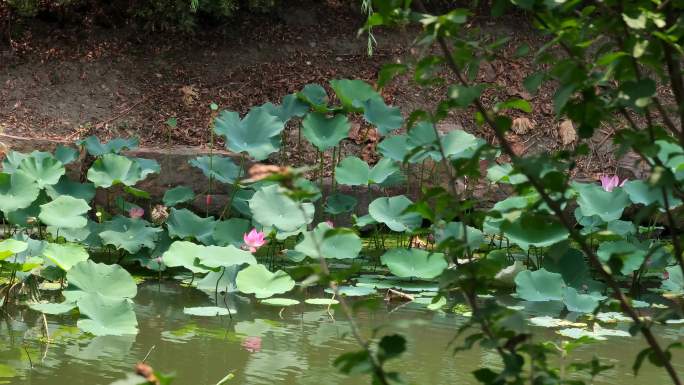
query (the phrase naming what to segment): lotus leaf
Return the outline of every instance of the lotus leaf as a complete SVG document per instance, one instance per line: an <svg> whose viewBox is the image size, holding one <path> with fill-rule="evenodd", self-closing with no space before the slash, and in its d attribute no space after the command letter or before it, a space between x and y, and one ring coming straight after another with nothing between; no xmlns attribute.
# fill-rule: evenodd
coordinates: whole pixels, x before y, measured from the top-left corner
<svg viewBox="0 0 684 385"><path fill-rule="evenodd" d="M358 111L363 104L363 102L373 99L382 101L381 96L375 91L371 85L361 80L339 79L329 81L331 87L344 107L351 110Z"/></svg>
<svg viewBox="0 0 684 385"><path fill-rule="evenodd" d="M242 246L244 243L243 237L250 229L251 225L249 220L238 218L231 218L225 221L221 221L217 222L213 232L212 238L213 238L217 245L222 246L232 245L238 247Z"/></svg>
<svg viewBox="0 0 684 385"><path fill-rule="evenodd" d="M317 84L308 84L303 87L302 91L297 94L298 98L311 105L317 110L325 111L327 110L326 106L328 101L328 96L326 90L321 85Z"/></svg>
<svg viewBox="0 0 684 385"><path fill-rule="evenodd" d="M204 249L204 247L187 241L177 241L172 243L167 251L163 253L162 260L165 265L169 267L184 267L196 273L199 272L206 272L207 270L201 267L195 266L195 260L201 256Z"/></svg>
<svg viewBox="0 0 684 385"><path fill-rule="evenodd" d="M382 263L386 265L393 274L398 277L414 277L424 279L431 279L436 277L442 273L448 265L443 253L436 253L414 248L408 249L397 249L391 249L384 254L381 258Z"/></svg>
<svg viewBox="0 0 684 385"><path fill-rule="evenodd" d="M396 129L400 128L403 124L403 118L400 109L397 107L388 107L381 98L371 98L361 103L364 111L364 118L370 123L375 126L381 135L385 135Z"/></svg>
<svg viewBox="0 0 684 385"><path fill-rule="evenodd" d="M302 203L300 208L298 203L282 193L279 186L275 185L269 185L258 190L249 201L249 206L253 215L253 219L263 226L268 227L275 227L279 230L285 232L294 231L308 224L313 220L314 210L314 206L310 203Z"/></svg>
<svg viewBox="0 0 684 385"><path fill-rule="evenodd" d="M110 335L114 335L137 334L138 330L137 325L137 321L132 302L126 298L107 297L97 293L90 293L80 298L77 302L81 315L88 318L82 318L77 321L77 326L82 330L97 336Z"/></svg>
<svg viewBox="0 0 684 385"><path fill-rule="evenodd" d="M137 287L133 278L125 269L118 265L108 265L101 263L96 263L91 260L87 260L77 264L67 271L66 277L69 285L63 293L66 299L73 301L89 294L97 293L103 296L115 298L133 298L137 293Z"/></svg>
<svg viewBox="0 0 684 385"><path fill-rule="evenodd" d="M412 203L408 198L403 195L378 198L371 202L368 208L369 214L376 221L384 224L393 231L402 232L411 231L419 227L422 223L422 219L419 214L412 212L404 212Z"/></svg>
<svg viewBox="0 0 684 385"><path fill-rule="evenodd" d="M339 304L339 301L334 299L322 298L312 298L310 299L306 299L304 302L308 304L315 305L319 305L326 306L335 305Z"/></svg>
<svg viewBox="0 0 684 385"><path fill-rule="evenodd" d="M101 232L99 235L105 245L112 245L118 249L122 249L131 254L135 254L143 248L154 249L158 235L163 229L156 227L150 227L146 226L146 222L142 220L133 220L129 226L125 226L124 231L109 230Z"/></svg>
<svg viewBox="0 0 684 385"><path fill-rule="evenodd" d="M199 262L202 266L206 266L210 268L226 267L246 264L253 265L257 263L256 259L250 252L239 249L232 245L229 245L224 247L214 246L201 246L201 252L199 255Z"/></svg>
<svg viewBox="0 0 684 385"><path fill-rule="evenodd" d="M504 221L500 227L506 237L512 242L520 246L523 250L527 250L530 246L541 247L550 246L566 239L569 234L566 228L552 216L532 213L524 213L516 218L509 221Z"/></svg>
<svg viewBox="0 0 684 385"><path fill-rule="evenodd" d="M450 132L442 138L441 138L443 150L448 159L456 159L469 158L481 147L487 143L483 140L478 138L473 135L462 130L456 130L450 131Z"/></svg>
<svg viewBox="0 0 684 385"><path fill-rule="evenodd" d="M44 188L48 186L56 184L65 173L65 169L62 163L49 153L44 152L34 151L20 162L18 169L24 172L29 177L35 181L39 188Z"/></svg>
<svg viewBox="0 0 684 385"><path fill-rule="evenodd" d="M384 157L400 162L404 162L405 158L408 153L407 140L407 135L394 135L386 138L378 144L377 149Z"/></svg>
<svg viewBox="0 0 684 385"><path fill-rule="evenodd" d="M75 148L69 147L62 145L58 145L55 150L54 157L58 160L64 165L67 165L78 159L79 155L79 151Z"/></svg>
<svg viewBox="0 0 684 385"><path fill-rule="evenodd" d="M559 334L569 338L578 339L583 337L587 337L598 340L605 340L607 336L622 336L627 337L631 336L628 332L620 330L608 329L603 329L599 324L594 324L594 331L589 331L584 329L576 328L571 328L559 330L558 333Z"/></svg>
<svg viewBox="0 0 684 385"><path fill-rule="evenodd" d="M242 174L242 172L239 166L235 164L231 158L213 155L215 156L203 156L192 159L188 162L193 166L199 168L207 178L210 178L226 184L234 184Z"/></svg>
<svg viewBox="0 0 684 385"><path fill-rule="evenodd" d="M546 269L542 268L535 271L526 270L519 272L515 279L516 287L516 292L520 298L529 301L540 301L561 300L563 297L563 291L564 283L560 274L548 272Z"/></svg>
<svg viewBox="0 0 684 385"><path fill-rule="evenodd" d="M357 157L352 156L346 158L339 163L335 170L335 178L338 183L351 186L377 184L382 183L392 175L399 172L399 168L395 161L388 158L383 158L371 169L366 162Z"/></svg>
<svg viewBox="0 0 684 385"><path fill-rule="evenodd" d="M584 294L578 293L576 289L572 287L565 287L564 290L563 300L568 310L573 312L588 313L592 313L596 308L601 300L605 299L605 297L600 295Z"/></svg>
<svg viewBox="0 0 684 385"><path fill-rule="evenodd" d="M85 200L86 202L90 202L94 198L96 191L95 186L91 183L80 183L72 181L65 176L62 176L58 183L51 186L47 186L46 191L48 196L53 199L57 199L59 196L66 195Z"/></svg>
<svg viewBox="0 0 684 385"><path fill-rule="evenodd" d="M577 202L583 216L591 216L595 215L600 217L604 222L609 222L620 218L624 209L630 202L629 197L623 188L617 187L610 192L604 190L601 186L594 184L588 184L573 182L572 187L577 191L578 195Z"/></svg>
<svg viewBox="0 0 684 385"><path fill-rule="evenodd" d="M623 240L610 242L602 242L596 252L600 260L604 263L608 263L612 258L619 259L621 262L620 272L625 275L632 273L634 271L639 269L648 253L647 248L640 244L636 244Z"/></svg>
<svg viewBox="0 0 684 385"><path fill-rule="evenodd" d="M258 264L249 266L238 273L236 280L237 288L242 292L248 294L254 294L258 298L265 298L290 291L294 287L295 283L293 279L285 272L281 270L271 273L265 266Z"/></svg>
<svg viewBox="0 0 684 385"><path fill-rule="evenodd" d="M182 239L190 238L194 238L205 244L213 244L212 236L216 223L213 217L202 218L187 209L180 209L171 208L169 216L166 223L170 237L174 237Z"/></svg>
<svg viewBox="0 0 684 385"><path fill-rule="evenodd" d="M663 198L662 189L660 188L649 185L646 181L640 180L636 180L634 181L628 181L624 184L623 189L628 195L631 201L636 204L650 205L654 203L658 204L663 211L666 203ZM674 196L671 190L667 190L668 205L672 208L681 205L682 201Z"/></svg>
<svg viewBox="0 0 684 385"><path fill-rule="evenodd" d="M346 115L340 114L328 117L324 114L316 112L311 112L302 120L302 133L306 139L310 142L320 151L325 151L338 145L340 141L348 136L350 125Z"/></svg>
<svg viewBox="0 0 684 385"><path fill-rule="evenodd" d="M334 215L338 215L347 212L353 211L357 204L357 199L353 196L340 193L335 193L332 195L330 195L326 201L325 212Z"/></svg>
<svg viewBox="0 0 684 385"><path fill-rule="evenodd" d="M256 107L251 109L247 115L241 120L238 113L233 111L224 111L219 114L215 121L215 132L220 135L226 138L226 145L228 149L236 153L246 152L258 161L265 159L272 153L277 152L280 145L280 139L279 134L284 128L284 123L277 117L269 113L268 110L262 107Z"/></svg>
<svg viewBox="0 0 684 385"><path fill-rule="evenodd" d="M139 164L128 157L112 154L106 154L96 160L88 171L87 176L88 180L94 183L96 187L100 187L107 188L119 184L123 184L127 186L131 186L144 179L143 174L143 170Z"/></svg>
<svg viewBox="0 0 684 385"><path fill-rule="evenodd" d="M326 223L321 223L312 231L307 231L304 235L304 239L295 246L295 250L309 257L316 258L320 258L319 251L324 258L345 259L352 259L357 257L362 248L362 241L356 234L348 230L334 230Z"/></svg>
<svg viewBox="0 0 684 385"><path fill-rule="evenodd" d="M178 186L173 188L166 191L163 197L163 201L164 205L170 207L175 206L179 204L187 202L192 201L195 197L194 191L190 188L185 186Z"/></svg>
<svg viewBox="0 0 684 385"><path fill-rule="evenodd" d="M21 171L17 171L11 174L0 173L0 211L6 214L12 211L29 207L34 200L39 196L40 189L34 180Z"/></svg>
<svg viewBox="0 0 684 385"><path fill-rule="evenodd" d="M669 292L677 294L684 294L684 277L680 266L672 266L665 269L668 273L668 278L662 282L661 288Z"/></svg>
<svg viewBox="0 0 684 385"><path fill-rule="evenodd" d="M74 302L68 302L67 301L60 303L28 303L29 308L39 312L47 314L56 315L67 313L71 311L77 307L77 304Z"/></svg>
<svg viewBox="0 0 684 385"><path fill-rule="evenodd" d="M89 255L83 246L71 243L64 244L48 243L44 249L42 255L52 261L60 268L65 271L69 271L74 265L89 259Z"/></svg>
<svg viewBox="0 0 684 385"><path fill-rule="evenodd" d="M77 229L85 227L88 222L85 215L91 208L86 201L82 199L78 199L67 195L62 195L51 202L41 205L39 219L45 224L49 226L53 226L66 229Z"/></svg>
<svg viewBox="0 0 684 385"><path fill-rule="evenodd" d="M449 240L453 241L457 241L462 244L462 243L467 242L467 246L470 251L474 251L480 247L484 241L484 234L479 230L470 226L466 226L466 237L464 237L463 232L464 227L462 222L451 222L442 227L438 227L435 231L435 237L439 245Z"/></svg>
<svg viewBox="0 0 684 385"><path fill-rule="evenodd" d="M284 307L292 306L297 305L301 302L299 301L294 299L284 298L279 298L273 297L275 298L268 298L261 301L262 304L273 306Z"/></svg>
<svg viewBox="0 0 684 385"><path fill-rule="evenodd" d="M0 260L5 259L15 254L23 252L28 249L28 244L22 241L10 238L0 241Z"/></svg>
<svg viewBox="0 0 684 385"><path fill-rule="evenodd" d="M341 295L350 297L361 296L365 296L373 294L377 292L373 287L367 286L339 286L337 289L338 294ZM327 287L324 291L329 294L333 294L333 290Z"/></svg>

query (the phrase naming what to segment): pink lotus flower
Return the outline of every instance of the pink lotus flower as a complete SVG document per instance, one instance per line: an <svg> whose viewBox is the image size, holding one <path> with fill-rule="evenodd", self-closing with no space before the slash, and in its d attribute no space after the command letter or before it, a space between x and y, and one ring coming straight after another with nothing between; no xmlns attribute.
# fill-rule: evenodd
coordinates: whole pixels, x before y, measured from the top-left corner
<svg viewBox="0 0 684 385"><path fill-rule="evenodd" d="M248 250L253 253L260 247L264 245L266 242L264 238L266 233L262 232L258 232L254 227L250 232L243 235L243 240Z"/></svg>
<svg viewBox="0 0 684 385"><path fill-rule="evenodd" d="M144 209L138 207L134 207L129 210L129 216L132 218L139 218L143 217L144 213Z"/></svg>
<svg viewBox="0 0 684 385"><path fill-rule="evenodd" d="M604 190L608 192L612 192L612 190L616 187L622 187L627 180L627 179L620 181L619 177L616 175L610 176L604 175L600 177L601 185Z"/></svg>
<svg viewBox="0 0 684 385"><path fill-rule="evenodd" d="M332 228L334 228L334 223L330 220L326 220L325 223Z"/></svg>
<svg viewBox="0 0 684 385"><path fill-rule="evenodd" d="M262 340L260 337L256 336L249 336L251 337L247 337L242 341L241 346L247 350L247 351L252 353L257 352L261 350L261 346Z"/></svg>

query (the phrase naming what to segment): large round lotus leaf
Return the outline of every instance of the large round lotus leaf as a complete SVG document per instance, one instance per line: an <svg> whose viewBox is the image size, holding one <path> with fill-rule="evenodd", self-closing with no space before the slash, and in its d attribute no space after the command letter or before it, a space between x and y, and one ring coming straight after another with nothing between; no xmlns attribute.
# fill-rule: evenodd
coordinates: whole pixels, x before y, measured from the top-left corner
<svg viewBox="0 0 684 385"><path fill-rule="evenodd" d="M232 159L228 157L223 157L213 155L215 156L204 156L195 158L190 160L189 164L200 169L207 178L211 178L222 183L230 184L234 184L241 174L240 167L234 163Z"/></svg>
<svg viewBox="0 0 684 385"><path fill-rule="evenodd" d="M549 272L543 268L535 271L526 270L519 272L515 279L516 287L516 292L521 299L528 301L540 301L561 300L563 296L564 283L561 275L557 273L553 273Z"/></svg>
<svg viewBox="0 0 684 385"><path fill-rule="evenodd" d="M190 188L185 186L178 186L173 188L166 191L163 197L163 201L164 205L170 207L193 200L195 197L194 191Z"/></svg>
<svg viewBox="0 0 684 385"><path fill-rule="evenodd" d="M350 128L350 124L345 114L338 114L328 118L325 114L315 112L311 112L302 120L302 133L306 139L310 142L320 151L325 151L330 148L337 146L341 140L347 137Z"/></svg>
<svg viewBox="0 0 684 385"><path fill-rule="evenodd" d="M30 206L33 201L39 196L40 189L34 180L21 171L17 171L11 174L0 173L0 210L5 214L16 210L25 208Z"/></svg>
<svg viewBox="0 0 684 385"><path fill-rule="evenodd" d="M383 141L378 144L377 149L385 158L389 158L395 161L402 162L408 153L407 140L407 136L402 134L403 135L395 135L387 137Z"/></svg>
<svg viewBox="0 0 684 385"><path fill-rule="evenodd" d="M137 321L132 302L128 299L107 297L97 293L91 293L78 299L77 304L81 315L88 318L82 318L77 321L77 326L83 331L97 336L114 335L137 334L138 330L137 325Z"/></svg>
<svg viewBox="0 0 684 385"><path fill-rule="evenodd" d="M30 206L6 213L6 220L11 224L20 227L31 227L35 225L34 219L40 215L40 206L49 202L50 200L44 189L39 193L38 198L33 201Z"/></svg>
<svg viewBox="0 0 684 385"><path fill-rule="evenodd" d="M141 220L134 220L121 231L116 231L112 230L104 231L99 234L102 240L104 245L112 245L116 248L125 250L131 254L135 254L143 248L153 249L159 233L163 229L155 227L150 227L146 226L146 222Z"/></svg>
<svg viewBox="0 0 684 385"><path fill-rule="evenodd" d="M664 280L662 284L661 288L666 291L677 294L684 294L684 276L680 266L672 266L665 269L668 273L668 279Z"/></svg>
<svg viewBox="0 0 684 385"><path fill-rule="evenodd" d="M584 255L580 250L573 248L568 248L562 251L559 247L553 246L547 253L543 260L543 267L548 271L561 274L565 283L569 286L576 288L580 288L583 283L590 277L590 271L589 266L585 260Z"/></svg>
<svg viewBox="0 0 684 385"><path fill-rule="evenodd" d="M407 213L403 212L413 203L408 198L403 195L398 196L378 198L371 202L368 208L369 214L375 220L380 223L383 223L392 230L399 232L411 231L421 226L422 220L419 214L412 212Z"/></svg>
<svg viewBox="0 0 684 385"><path fill-rule="evenodd" d="M8 257L20 253L28 249L28 243L18 240L10 238L0 241L0 260L6 259Z"/></svg>
<svg viewBox="0 0 684 385"><path fill-rule="evenodd" d="M358 235L351 231L342 229L333 230L327 223L320 223L313 231L309 231L304 234L304 239L295 246L295 250L308 256L314 258L320 258L316 245L320 248L320 252L324 258L343 259L352 259L357 257L362 248L362 242ZM327 231L331 232L326 236Z"/></svg>
<svg viewBox="0 0 684 385"><path fill-rule="evenodd" d="M214 246L208 246L202 247L199 257L199 264L212 268L224 267L247 264L252 265L257 263L256 259L250 252L239 249L232 245L229 245L224 247Z"/></svg>
<svg viewBox="0 0 684 385"><path fill-rule="evenodd" d="M126 139L120 138L116 138L104 144L100 142L96 136L90 136L76 143L79 145L84 146L89 154L96 157L111 153L115 154L127 149L131 150L137 148L139 144L138 138L132 138Z"/></svg>
<svg viewBox="0 0 684 385"><path fill-rule="evenodd" d="M261 301L262 304L273 306L283 307L292 306L296 305L300 303L298 300L286 298L269 298Z"/></svg>
<svg viewBox="0 0 684 385"><path fill-rule="evenodd" d="M429 157L436 161L440 161L442 157L436 145L438 139L433 123L422 121L410 128L407 135L407 145L409 149L413 154L408 161L411 163L418 163Z"/></svg>
<svg viewBox="0 0 684 385"><path fill-rule="evenodd" d="M514 185L524 183L528 181L527 177L520 173L514 172L513 167L510 163L505 163L503 164L497 164L487 169L487 178L490 182L495 183L508 183Z"/></svg>
<svg viewBox="0 0 684 385"><path fill-rule="evenodd" d="M585 329L577 328L560 329L557 333L568 338L578 339L583 337L587 337L598 340L606 340L606 337L610 336L614 336L631 337L630 333L626 331L617 329L609 329L601 327L598 323L594 323L593 332Z"/></svg>
<svg viewBox="0 0 684 385"><path fill-rule="evenodd" d="M138 158L130 158L133 162L137 163L141 170L140 175L140 180L145 179L148 175L158 173L161 171L161 167L157 161L152 159Z"/></svg>
<svg viewBox="0 0 684 385"><path fill-rule="evenodd" d="M424 279L431 279L436 277L442 273L448 265L443 253L436 253L414 248L410 249L397 249L388 250L381 258L382 263L386 265L395 276L404 278L413 277Z"/></svg>
<svg viewBox="0 0 684 385"><path fill-rule="evenodd" d="M230 312L227 308L211 306L205 307L198 307L184 308L183 313L185 314L197 316L212 317L222 315L228 315L234 312L232 308Z"/></svg>
<svg viewBox="0 0 684 385"><path fill-rule="evenodd" d="M79 151L74 148L62 145L58 145L55 150L54 157L58 160L64 165L69 164L78 159L79 155Z"/></svg>
<svg viewBox="0 0 684 385"><path fill-rule="evenodd" d="M280 145L279 133L284 129L284 123L277 117L269 113L268 110L262 107L256 107L251 109L247 115L241 120L238 113L233 111L224 111L219 114L215 121L215 132L220 135L226 138L226 145L229 150L238 153L246 152L258 161L265 159L272 153L277 152Z"/></svg>
<svg viewBox="0 0 684 385"><path fill-rule="evenodd" d="M68 300L75 300L91 293L98 293L104 296L116 298L133 298L137 293L137 286L132 276L124 269L118 265L108 265L101 263L96 263L91 260L88 260L75 265L67 272L66 277L69 285L63 293Z"/></svg>
<svg viewBox="0 0 684 385"><path fill-rule="evenodd" d="M39 217L41 222L49 226L54 226L59 228L72 229L77 229L87 226L87 221L85 214L91 209L85 200L71 197L72 196L63 195L49 203L40 206L41 210Z"/></svg>
<svg viewBox="0 0 684 385"><path fill-rule="evenodd" d="M632 273L634 271L639 269L648 253L648 248L643 245L621 240L620 241L606 242L602 242L596 252L600 260L604 263L608 263L612 258L621 260L621 265L620 272L625 275Z"/></svg>
<svg viewBox="0 0 684 385"><path fill-rule="evenodd" d="M302 90L297 94L298 98L311 105L318 110L327 110L326 106L328 101L328 96L326 90L319 84L306 84Z"/></svg>
<svg viewBox="0 0 684 385"><path fill-rule="evenodd" d="M451 222L442 227L436 227L435 232L435 237L439 245L447 241L455 241L461 244L467 242L467 246L469 250L473 251L479 248L484 243L484 234L479 230L470 226L466 226L465 238L464 235L464 227L462 222Z"/></svg>
<svg viewBox="0 0 684 385"><path fill-rule="evenodd" d="M601 186L594 184L588 184L573 182L572 187L578 192L577 202L581 210L582 216L589 216L598 215L604 222L609 222L620 218L625 207L630 204L629 197L622 188L617 187L610 192L605 191Z"/></svg>
<svg viewBox="0 0 684 385"><path fill-rule="evenodd" d="M598 302L606 297L598 295L582 294L578 293L576 289L572 287L566 287L564 290L563 300L568 310L573 312L588 313L592 313L600 303Z"/></svg>
<svg viewBox="0 0 684 385"><path fill-rule="evenodd" d="M96 190L95 186L91 183L80 183L72 181L67 176L62 176L58 183L51 186L47 186L46 191L48 196L53 199L56 199L60 196L67 195L90 202L94 198Z"/></svg>
<svg viewBox="0 0 684 385"><path fill-rule="evenodd" d="M304 302L308 304L326 306L335 305L339 304L339 301L334 299L322 298L309 298L311 299L306 299Z"/></svg>
<svg viewBox="0 0 684 385"><path fill-rule="evenodd" d="M172 243L167 251L163 253L162 259L164 264L169 267L184 267L194 272L206 272L206 269L195 266L195 260L200 257L205 247L186 241L177 241Z"/></svg>
<svg viewBox="0 0 684 385"><path fill-rule="evenodd" d="M681 181L684 177L684 150L678 144L662 140L658 140L654 142L658 145L659 149L657 156L660 161L674 173L676 178Z"/></svg>
<svg viewBox="0 0 684 385"><path fill-rule="evenodd" d="M254 220L266 227L275 227L280 230L285 232L294 231L301 227L310 223L313 219L315 208L311 203L303 203L301 209L299 204L281 192L279 186L275 185L269 185L258 190L249 201L249 207L252 212Z"/></svg>
<svg viewBox="0 0 684 385"><path fill-rule="evenodd" d="M357 204L357 199L353 196L348 195L340 193L336 193L327 197L325 208L325 212L334 215L340 214L353 211Z"/></svg>
<svg viewBox="0 0 684 385"><path fill-rule="evenodd" d="M42 313L54 315L68 313L78 306L75 302L68 302L66 301L61 303L29 303L28 306L33 310L38 311Z"/></svg>
<svg viewBox="0 0 684 385"><path fill-rule="evenodd" d="M361 80L356 79L352 80L348 79L336 79L329 82L331 87L344 107L349 109L358 110L363 103L371 99L382 100L381 96L375 91L371 85Z"/></svg>
<svg viewBox="0 0 684 385"><path fill-rule="evenodd" d="M64 165L49 153L44 152L34 151L27 157L22 160L19 165L19 170L23 171L28 176L35 181L40 188L56 184L65 173Z"/></svg>
<svg viewBox="0 0 684 385"><path fill-rule="evenodd" d="M200 290L209 292L214 295L217 289L221 292L231 293L237 291L235 280L240 267L238 264L220 269L220 271L210 271L200 280L195 282L195 286Z"/></svg>
<svg viewBox="0 0 684 385"><path fill-rule="evenodd" d="M500 227L506 237L513 243L526 250L531 246L542 247L550 246L563 240L567 239L569 234L566 228L553 217L546 215L531 213L523 213L517 218L501 223Z"/></svg>
<svg viewBox="0 0 684 385"><path fill-rule="evenodd" d="M225 221L220 221L216 223L212 237L217 245L222 246L232 245L238 247L242 246L244 243L243 236L250 231L251 224L249 220L241 218L231 218Z"/></svg>
<svg viewBox="0 0 684 385"><path fill-rule="evenodd" d="M340 162L335 171L335 178L338 183L351 186L361 185L376 184L382 183L392 175L400 171L399 167L393 159L385 158L381 159L372 169L364 161L357 157L352 156L346 158Z"/></svg>
<svg viewBox="0 0 684 385"><path fill-rule="evenodd" d="M372 98L362 103L364 111L364 118L370 123L375 126L381 135L385 135L394 130L400 128L403 124L403 118L400 109L397 107L388 107L381 98Z"/></svg>
<svg viewBox="0 0 684 385"><path fill-rule="evenodd" d="M630 200L636 204L650 205L656 202L661 208L665 208L665 202L663 198L662 189L657 187L650 186L646 181L638 180L626 182L623 187L624 191L628 194ZM682 201L674 196L671 190L667 189L667 193L668 203L671 208L681 205Z"/></svg>
<svg viewBox="0 0 684 385"><path fill-rule="evenodd" d="M277 106L269 102L266 103L262 106L272 115L278 117L281 122L286 123L294 116L303 117L309 110L309 106L298 98L296 94L289 94L284 97L281 104Z"/></svg>
<svg viewBox="0 0 684 385"><path fill-rule="evenodd" d="M127 186L132 186L143 179L142 169L138 163L127 157L113 154L106 154L96 160L88 171L87 176L88 180L94 183L96 187L100 187L107 188L117 184L123 184Z"/></svg>
<svg viewBox="0 0 684 385"><path fill-rule="evenodd" d="M441 139L444 152L448 159L459 159L471 157L479 148L486 143L482 140L462 130L453 130Z"/></svg>
<svg viewBox="0 0 684 385"><path fill-rule="evenodd" d="M179 209L171 208L169 216L166 222L170 236L182 239L189 238L194 238L205 244L213 244L212 236L216 223L213 217L203 218L186 209Z"/></svg>
<svg viewBox="0 0 684 385"><path fill-rule="evenodd" d="M258 264L249 266L238 273L236 280L238 290L247 294L254 294L258 298L267 298L277 294L285 293L292 289L296 282L285 272L281 270L271 273L265 266Z"/></svg>
<svg viewBox="0 0 684 385"><path fill-rule="evenodd" d="M76 244L62 244L48 243L43 252L43 256L47 258L53 262L64 271L68 271L75 265L89 259L89 255L83 246Z"/></svg>
<svg viewBox="0 0 684 385"><path fill-rule="evenodd" d="M26 154L15 151L8 151L5 157L2 161L2 172L9 174L16 172L18 169L19 165L23 159L29 156Z"/></svg>

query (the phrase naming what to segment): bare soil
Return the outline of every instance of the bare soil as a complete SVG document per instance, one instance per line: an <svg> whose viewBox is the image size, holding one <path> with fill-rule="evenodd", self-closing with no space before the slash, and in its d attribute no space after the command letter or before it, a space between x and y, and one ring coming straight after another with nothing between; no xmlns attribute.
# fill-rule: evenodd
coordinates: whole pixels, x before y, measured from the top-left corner
<svg viewBox="0 0 684 385"><path fill-rule="evenodd" d="M12 46L0 46L0 131L17 136L74 140L93 134L103 139L119 136L138 136L143 145L161 147L168 145L208 146L210 139L210 103L217 103L221 108L246 113L251 106L270 101L277 102L285 95L299 90L307 83L327 84L328 80L336 78L357 78L374 82L382 64L392 61L412 61L419 53L412 44L416 30L375 30L378 45L371 57L366 52L366 36L356 36L365 18L345 3L330 0L301 2L279 20L262 14L242 17L232 25L199 32L195 35L150 34L131 29L67 28L37 22L19 36L14 36ZM534 48L544 43L545 37L526 27L527 22L514 17L491 20L477 20L474 25L486 36L511 38L492 65L482 65L476 76L478 81L493 85L484 95L485 102L491 104L513 97L523 97L533 104L533 113L513 116L528 118L532 124L529 129L511 133L510 139L519 153L541 152L577 144L577 140L563 143L552 107L553 84L547 84L534 96L524 90L521 80L538 69L529 57L517 58L514 53L523 42ZM446 94L447 85L418 88L409 75L400 77L382 91L387 102L399 106L406 115L414 109L433 109ZM611 155L610 130L601 130L588 142L593 153L583 160L573 176L579 179L595 179L597 174L616 171L620 164ZM358 154L371 161L377 158L375 147L379 138L363 128L361 120L353 124L357 135L344 145L343 154ZM316 159L316 151L301 144L291 126L287 146L278 161L298 164ZM440 127L444 130L463 128L492 141L492 134L475 124L472 110L453 112ZM177 127L171 131L165 122L172 117L177 119ZM630 172L629 161L624 161L621 173Z"/></svg>

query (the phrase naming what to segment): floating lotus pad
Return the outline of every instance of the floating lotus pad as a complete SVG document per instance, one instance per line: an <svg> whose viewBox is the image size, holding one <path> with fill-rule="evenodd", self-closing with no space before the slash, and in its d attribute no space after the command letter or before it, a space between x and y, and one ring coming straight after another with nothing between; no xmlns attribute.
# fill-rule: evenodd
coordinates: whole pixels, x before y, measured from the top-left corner
<svg viewBox="0 0 684 385"><path fill-rule="evenodd" d="M286 298L268 298L261 301L262 304L266 305L282 307L294 306L300 303L300 301L292 299Z"/></svg>
<svg viewBox="0 0 684 385"><path fill-rule="evenodd" d="M290 291L295 285L294 281L286 272L279 270L274 273L270 272L264 265L256 264L247 267L239 272L236 279L237 288L242 292L248 294L254 294L258 298L265 298Z"/></svg>
<svg viewBox="0 0 684 385"><path fill-rule="evenodd" d="M334 299L322 298L310 298L312 299L307 299L306 298L305 303L312 305L322 305L324 306L335 305L339 304L339 301Z"/></svg>
<svg viewBox="0 0 684 385"><path fill-rule="evenodd" d="M223 315L235 314L237 312L233 309L230 309L230 312L227 308L211 306L205 307L196 307L184 308L183 311L184 314L207 317L212 317L216 316Z"/></svg>

